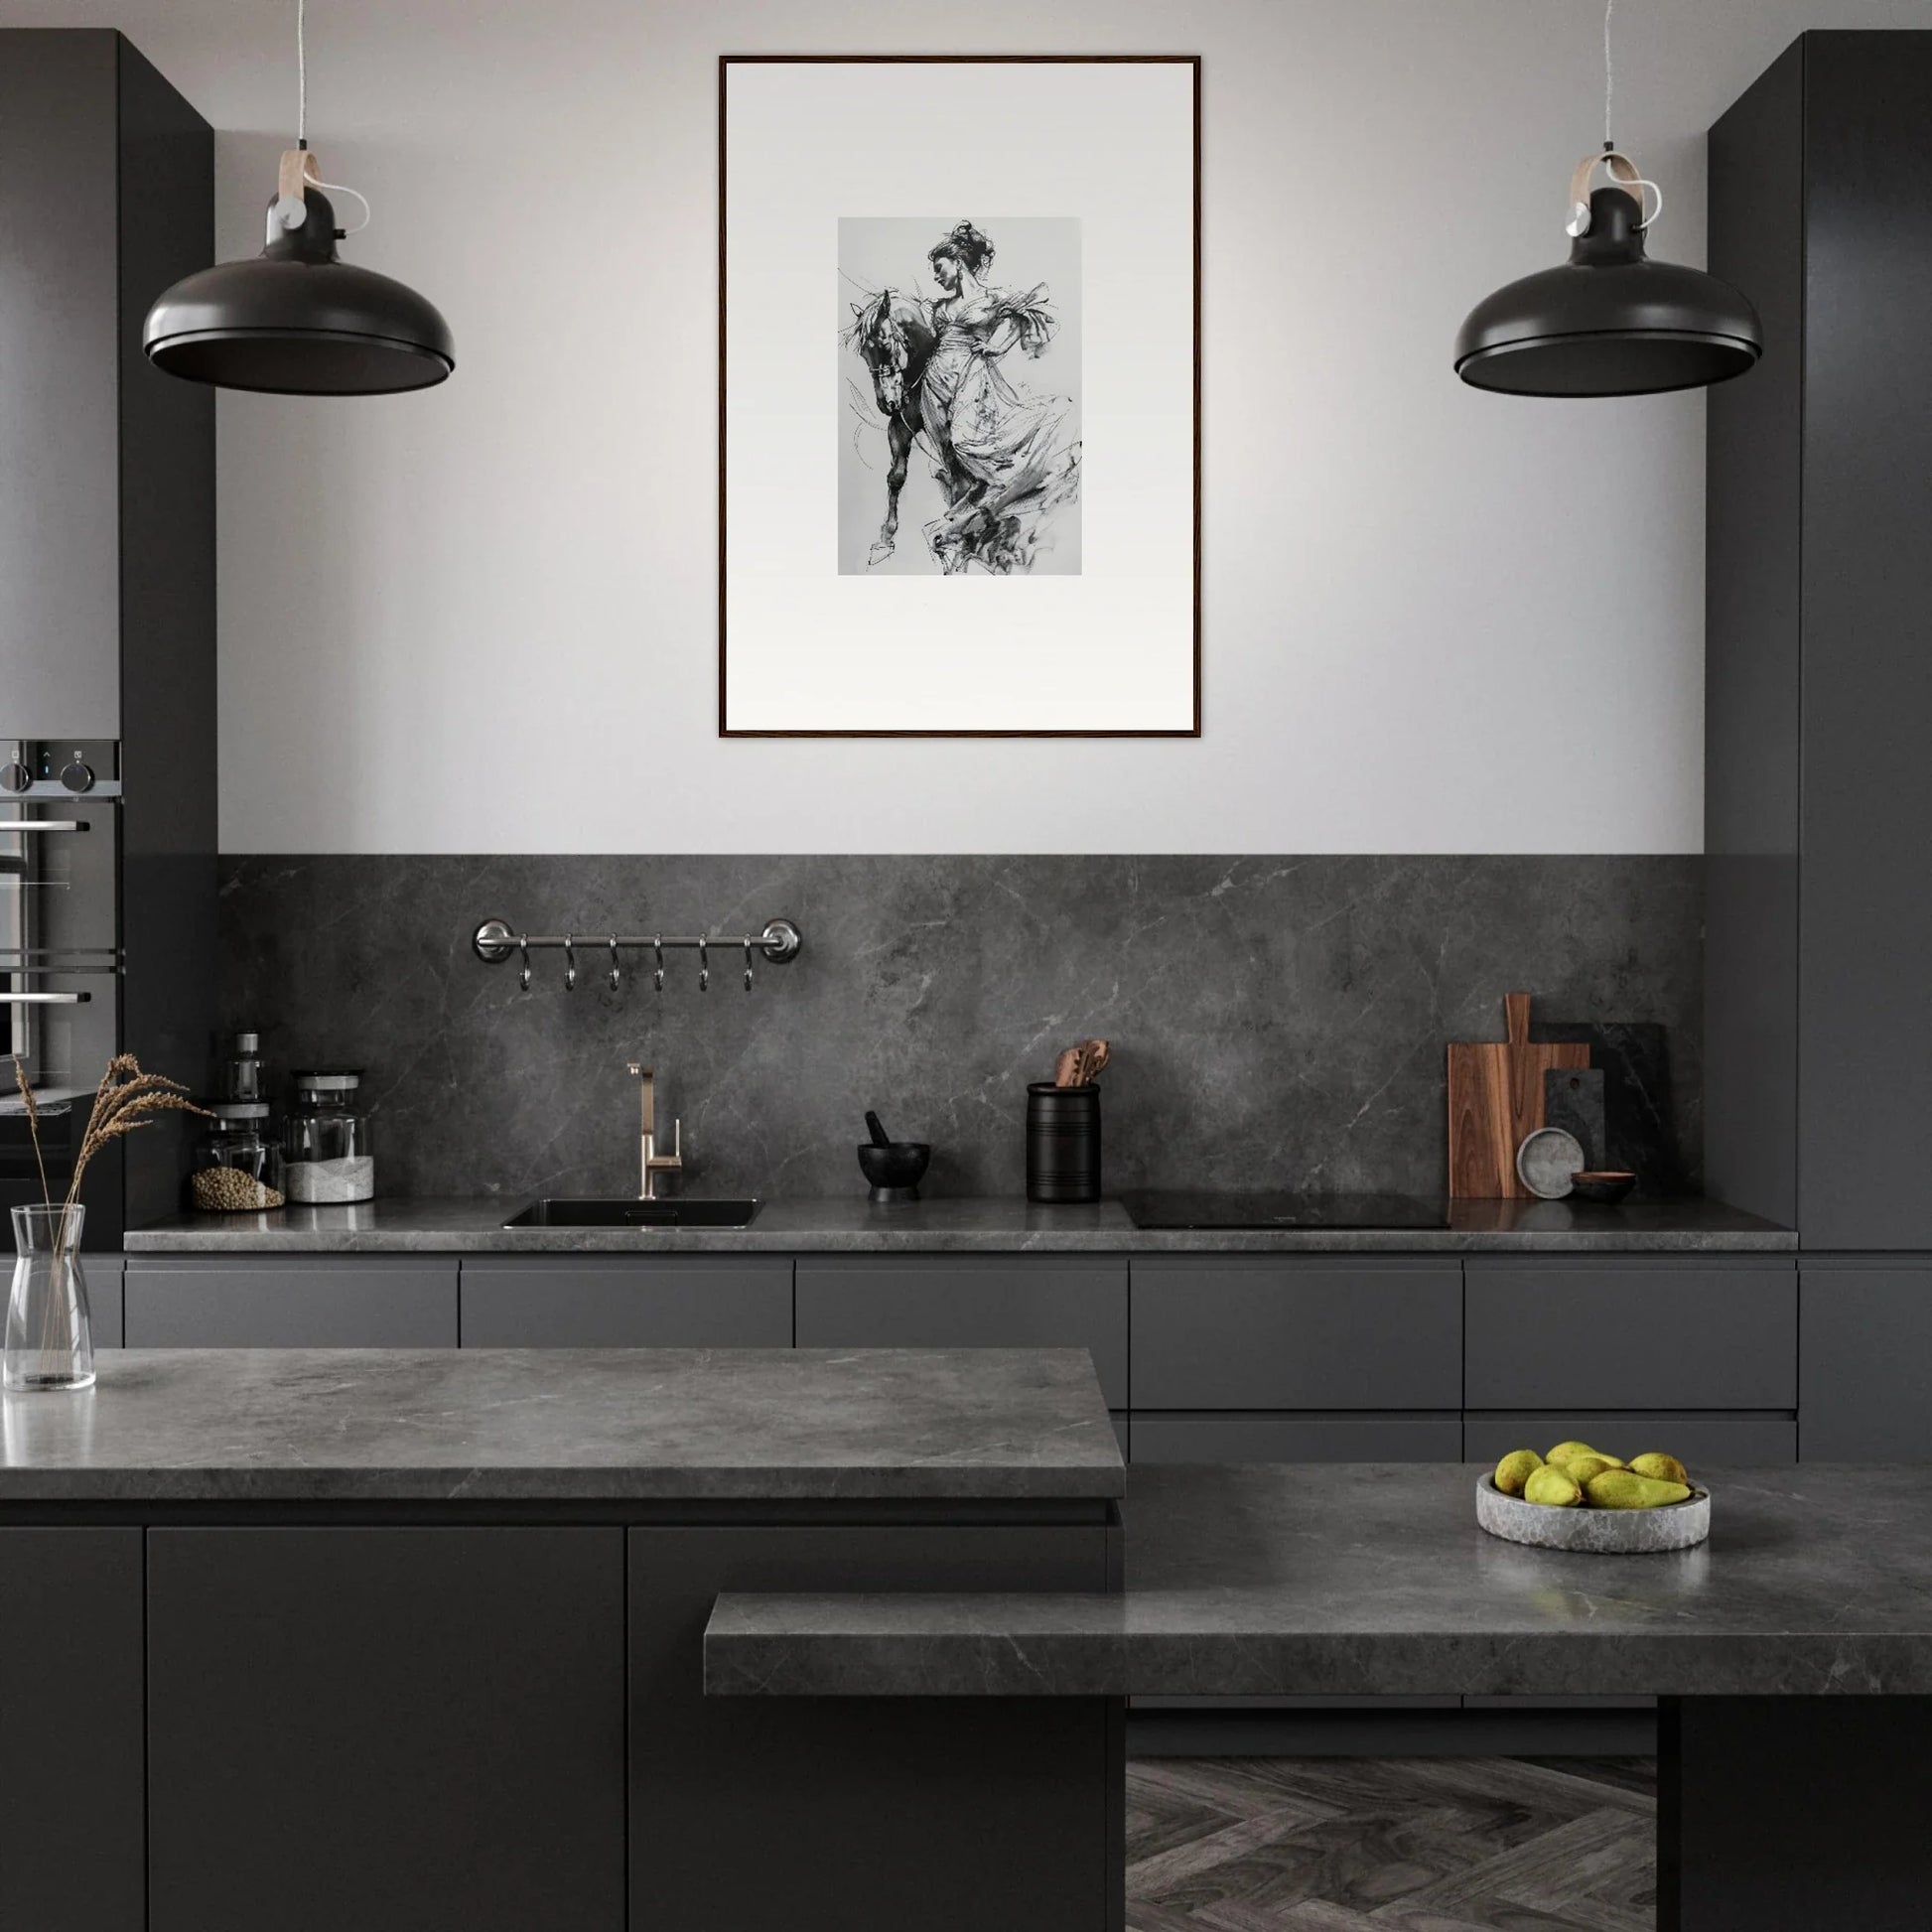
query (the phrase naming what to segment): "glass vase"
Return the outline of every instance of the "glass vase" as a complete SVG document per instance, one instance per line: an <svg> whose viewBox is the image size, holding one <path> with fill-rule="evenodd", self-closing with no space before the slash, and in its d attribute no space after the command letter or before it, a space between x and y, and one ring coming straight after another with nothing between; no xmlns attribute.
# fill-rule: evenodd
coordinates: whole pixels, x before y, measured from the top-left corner
<svg viewBox="0 0 1932 1932"><path fill-rule="evenodd" d="M79 1253L84 1207L30 1205L11 1209L17 1254L6 1320L3 1367L0 1378L7 1392L83 1390L93 1385L95 1378L88 1299Z"/></svg>

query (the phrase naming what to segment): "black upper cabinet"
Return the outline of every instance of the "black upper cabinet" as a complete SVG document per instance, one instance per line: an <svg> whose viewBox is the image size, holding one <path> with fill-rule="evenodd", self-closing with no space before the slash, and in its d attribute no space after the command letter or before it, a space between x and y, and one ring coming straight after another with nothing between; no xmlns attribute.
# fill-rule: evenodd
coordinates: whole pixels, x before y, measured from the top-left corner
<svg viewBox="0 0 1932 1932"><path fill-rule="evenodd" d="M116 37L108 33L13 31L0 36L0 337L8 345L8 378L0 383L0 677L6 735L119 738L118 269Z"/></svg>
<svg viewBox="0 0 1932 1932"><path fill-rule="evenodd" d="M0 733L10 737L115 740L140 732L143 692L123 682L123 637L140 646L185 626L213 666L213 400L148 367L140 345L140 324L151 299L172 279L212 256L212 132L121 35L107 30L0 30L0 340L6 344L6 379L0 383Z"/></svg>
<svg viewBox="0 0 1932 1932"><path fill-rule="evenodd" d="M1932 398L1921 367L1931 300L1932 32L1827 32L1804 34L1711 131L1710 266L1750 293L1765 322L1765 354L1756 372L1710 393L1708 493L1706 1164L1713 1193L1797 1228L1808 1249L1932 1250L1932 1106L1910 1071L1932 1051L1924 963L1932 956L1932 896L1923 887L1932 809L1932 591L1921 561L1932 522Z"/></svg>
<svg viewBox="0 0 1932 1932"><path fill-rule="evenodd" d="M94 1051L129 1050L158 1071L198 1080L215 1020L216 793L214 405L212 391L154 370L140 346L145 312L161 289L213 259L212 130L128 40L112 30L9 29L0 31L0 759L13 741L116 741L124 798L93 813L116 826L118 888L109 917L125 965L111 1035L69 1069L76 1082L95 1078ZM177 1116L104 1156L90 1192L89 1242L117 1242L120 1229L176 1208L186 1124Z"/></svg>

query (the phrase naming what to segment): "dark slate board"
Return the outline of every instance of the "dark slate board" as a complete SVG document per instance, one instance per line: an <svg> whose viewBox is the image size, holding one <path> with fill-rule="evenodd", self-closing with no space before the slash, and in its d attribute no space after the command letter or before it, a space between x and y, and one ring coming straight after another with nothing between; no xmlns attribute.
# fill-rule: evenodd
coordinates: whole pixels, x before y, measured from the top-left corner
<svg viewBox="0 0 1932 1932"><path fill-rule="evenodd" d="M1545 1070L1545 1125L1571 1133L1582 1147L1587 1169L1597 1170L1609 1165L1605 1125L1605 1071L1599 1064L1586 1069L1553 1068Z"/></svg>
<svg viewBox="0 0 1932 1932"><path fill-rule="evenodd" d="M1656 1023L1586 1023L1536 1022L1532 1028L1532 1038L1553 1041L1586 1041L1590 1046L1592 1069L1602 1069L1604 1122L1607 1153L1602 1165L1632 1172L1638 1176L1634 1192L1638 1198L1656 1198L1683 1193L1689 1183L1674 1124L1666 1027Z"/></svg>

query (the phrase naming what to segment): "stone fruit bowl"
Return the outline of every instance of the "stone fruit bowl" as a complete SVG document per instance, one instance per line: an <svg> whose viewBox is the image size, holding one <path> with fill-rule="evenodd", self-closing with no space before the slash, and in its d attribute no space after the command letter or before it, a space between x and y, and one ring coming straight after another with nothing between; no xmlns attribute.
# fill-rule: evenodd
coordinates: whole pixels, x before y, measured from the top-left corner
<svg viewBox="0 0 1932 1932"><path fill-rule="evenodd" d="M1683 1550L1705 1542L1710 1532L1710 1491L1694 1483L1689 1499L1652 1508L1611 1509L1587 1507L1556 1507L1528 1502L1497 1489L1492 1474L1483 1473L1476 1486L1476 1511L1479 1527L1500 1538L1535 1547L1597 1554L1639 1554Z"/></svg>

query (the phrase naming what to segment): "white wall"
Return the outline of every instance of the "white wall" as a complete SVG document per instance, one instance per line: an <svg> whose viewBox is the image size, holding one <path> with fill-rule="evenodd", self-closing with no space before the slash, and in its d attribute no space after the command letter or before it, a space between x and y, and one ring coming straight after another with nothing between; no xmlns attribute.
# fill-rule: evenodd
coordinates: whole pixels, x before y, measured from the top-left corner
<svg viewBox="0 0 1932 1932"><path fill-rule="evenodd" d="M348 403L225 396L220 405L223 841L229 851L1688 851L1701 837L1702 400L1557 403L1479 396L1452 378L1448 352L1463 310L1495 284L1560 259L1565 176L1601 135L1597 0L980 0L970 10L866 0L312 0L310 131L327 173L371 195L376 222L350 255L419 285L453 320L458 373L430 395ZM1197 51L1205 57L1205 737L1197 742L721 742L715 735L715 57L722 51ZM1623 0L1616 132L1670 194L1656 251L1701 261L1703 129L1804 26L1932 25L1932 0ZM251 252L293 112L292 0L0 0L0 22L120 25L219 128L221 252ZM1612 577L1594 563L1609 532L1625 563Z"/></svg>

